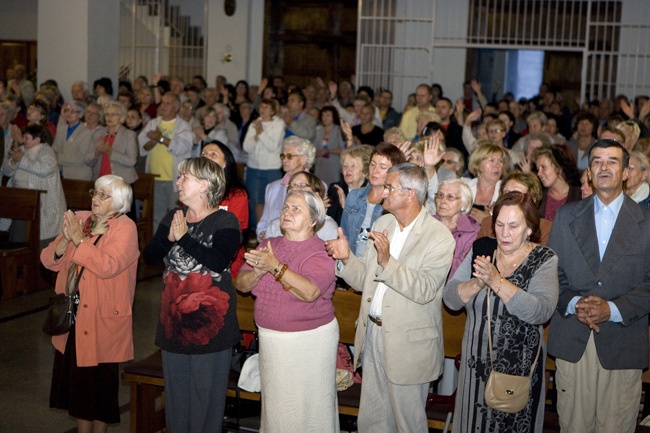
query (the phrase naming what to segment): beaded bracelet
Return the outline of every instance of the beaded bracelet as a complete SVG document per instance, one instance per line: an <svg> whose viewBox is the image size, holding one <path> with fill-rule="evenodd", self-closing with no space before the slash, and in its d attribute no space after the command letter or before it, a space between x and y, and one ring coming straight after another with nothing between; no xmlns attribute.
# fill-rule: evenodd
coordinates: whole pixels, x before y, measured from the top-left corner
<svg viewBox="0 0 650 433"><path fill-rule="evenodd" d="M277 282L281 282L281 280L284 274L288 268L288 265L284 264L277 274L275 278Z"/></svg>

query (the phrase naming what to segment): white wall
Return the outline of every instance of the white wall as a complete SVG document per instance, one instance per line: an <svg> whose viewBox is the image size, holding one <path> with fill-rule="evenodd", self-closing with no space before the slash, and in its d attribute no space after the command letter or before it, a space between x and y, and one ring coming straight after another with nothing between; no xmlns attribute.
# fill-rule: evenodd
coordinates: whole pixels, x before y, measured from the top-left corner
<svg viewBox="0 0 650 433"><path fill-rule="evenodd" d="M0 39L5 40L37 40L37 18L38 0L1 0L0 9Z"/></svg>
<svg viewBox="0 0 650 433"><path fill-rule="evenodd" d="M623 3L621 20L623 24L620 32L619 51L617 70L616 93L626 95L631 98L637 95L650 94L650 26L647 19L648 3L644 1L634 0L625 0Z"/></svg>
<svg viewBox="0 0 650 433"><path fill-rule="evenodd" d="M119 33L119 2L98 0L38 0L38 23L48 23L38 27L38 83L50 78L56 79L65 100L70 100L70 85L77 80L86 81L91 88L93 81L101 77L109 77L113 82L114 92L117 92L119 59Z"/></svg>
<svg viewBox="0 0 650 433"><path fill-rule="evenodd" d="M226 16L224 12L224 0L208 0L208 26L206 38L207 66L207 74L206 79L210 86L214 86L216 75L224 75L229 81L233 83L240 79L246 79L252 84L258 84L261 78L262 68L264 17L264 2L256 0L238 0L235 14L231 17ZM228 46L233 57L229 63L223 61Z"/></svg>

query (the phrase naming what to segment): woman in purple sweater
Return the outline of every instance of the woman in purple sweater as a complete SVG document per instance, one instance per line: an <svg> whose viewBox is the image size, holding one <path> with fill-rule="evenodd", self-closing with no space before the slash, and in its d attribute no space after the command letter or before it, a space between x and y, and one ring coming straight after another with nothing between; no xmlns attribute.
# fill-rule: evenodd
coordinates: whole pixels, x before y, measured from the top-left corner
<svg viewBox="0 0 650 433"><path fill-rule="evenodd" d="M325 209L321 198L309 191L291 190L286 197L281 214L281 226L284 236L264 240L257 249L244 254L246 261L237 278L237 288L243 292L252 292L256 296L254 315L259 329L260 355L259 359L262 394L261 431L303 432L308 431L339 432L335 371L339 331L332 302L335 285L335 263L326 253L323 241L314 235L325 221Z"/></svg>

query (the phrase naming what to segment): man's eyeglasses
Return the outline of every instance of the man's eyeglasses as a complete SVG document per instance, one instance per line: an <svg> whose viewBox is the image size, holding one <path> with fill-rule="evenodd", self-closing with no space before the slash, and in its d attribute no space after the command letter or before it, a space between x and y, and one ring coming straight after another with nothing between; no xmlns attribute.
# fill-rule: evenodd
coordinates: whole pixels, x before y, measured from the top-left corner
<svg viewBox="0 0 650 433"><path fill-rule="evenodd" d="M452 159L444 159L444 158L441 160L443 164L456 164L459 162Z"/></svg>
<svg viewBox="0 0 650 433"><path fill-rule="evenodd" d="M445 194L441 192L439 192L434 195L436 200L442 200L444 199L449 202L454 202L461 198L452 194Z"/></svg>
<svg viewBox="0 0 650 433"><path fill-rule="evenodd" d="M395 191L398 191L403 192L409 190L411 190L411 188L396 188L391 185L385 184L383 186L384 190L388 190L388 194L390 194Z"/></svg>
<svg viewBox="0 0 650 433"><path fill-rule="evenodd" d="M89 195L92 197L97 196L100 200L100 202L113 197L110 195L108 195L103 192L96 189L90 189L89 191Z"/></svg>
<svg viewBox="0 0 650 433"><path fill-rule="evenodd" d="M298 158L302 156L303 155L297 154L286 153L281 153L280 155L280 159L282 160L286 159L290 161L295 157L296 158Z"/></svg>

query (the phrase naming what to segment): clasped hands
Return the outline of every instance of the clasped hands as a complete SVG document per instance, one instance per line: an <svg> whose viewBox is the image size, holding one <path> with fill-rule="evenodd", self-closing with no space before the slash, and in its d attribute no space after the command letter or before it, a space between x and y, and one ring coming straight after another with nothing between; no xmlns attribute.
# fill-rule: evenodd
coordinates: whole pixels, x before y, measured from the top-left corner
<svg viewBox="0 0 650 433"><path fill-rule="evenodd" d="M600 333L599 323L607 322L610 318L611 312L608 302L602 298L594 295L590 295L579 299L575 306L575 313L578 320L597 333Z"/></svg>
<svg viewBox="0 0 650 433"><path fill-rule="evenodd" d="M188 230L186 218L182 210L177 210L174 215L170 228L168 236L168 240L171 242L176 242L182 238Z"/></svg>
<svg viewBox="0 0 650 433"><path fill-rule="evenodd" d="M345 265L350 256L349 242L344 234L343 229L339 227L337 230L338 235L338 239L327 241L325 243L327 253L335 260L339 260ZM375 248L377 252L377 263L384 268L387 265L390 258L390 242L387 236L387 229L381 232L373 231L369 232L369 238L373 239Z"/></svg>
<svg viewBox="0 0 650 433"><path fill-rule="evenodd" d="M477 281L481 286L479 290L484 286L488 286L494 289L496 284L500 282L502 278L497 268L493 265L489 256L477 256L474 262L474 267L472 275L477 279ZM500 288L496 290L498 292Z"/></svg>
<svg viewBox="0 0 650 433"><path fill-rule="evenodd" d="M68 242L72 242L77 247L84 238L83 227L82 228L83 223L81 219L78 219L72 210L67 210L63 216L63 226L62 230L63 236Z"/></svg>

